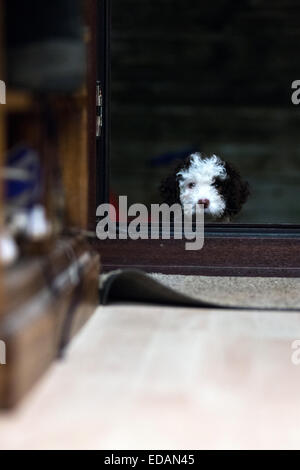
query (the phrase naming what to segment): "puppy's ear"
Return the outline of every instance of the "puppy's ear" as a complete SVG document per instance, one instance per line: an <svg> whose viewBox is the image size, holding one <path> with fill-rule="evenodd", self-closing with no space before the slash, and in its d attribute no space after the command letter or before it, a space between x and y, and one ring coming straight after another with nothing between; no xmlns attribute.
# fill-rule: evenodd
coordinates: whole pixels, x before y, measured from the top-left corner
<svg viewBox="0 0 300 470"><path fill-rule="evenodd" d="M175 168L169 176L162 180L159 188L162 199L162 201L170 205L176 203L180 203L180 198L179 181L181 177L177 175L179 171L188 169L190 165L191 161L191 156L187 156L183 161L179 161L175 162Z"/></svg>
<svg viewBox="0 0 300 470"><path fill-rule="evenodd" d="M226 202L226 206L225 215L231 218L240 212L243 205L247 200L250 193L249 184L241 178L240 174L236 168L230 163L226 162L225 166L227 177L224 181L222 190L222 194Z"/></svg>
<svg viewBox="0 0 300 470"><path fill-rule="evenodd" d="M169 176L162 180L159 188L162 199L162 202L166 203L169 205L180 202L179 201L179 188L176 173L174 170L173 174L169 175Z"/></svg>

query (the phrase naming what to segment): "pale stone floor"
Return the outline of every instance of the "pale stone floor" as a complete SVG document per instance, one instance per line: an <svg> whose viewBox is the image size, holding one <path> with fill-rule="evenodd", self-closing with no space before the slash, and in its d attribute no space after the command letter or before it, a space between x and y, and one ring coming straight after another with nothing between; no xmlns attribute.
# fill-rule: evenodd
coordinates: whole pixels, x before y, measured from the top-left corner
<svg viewBox="0 0 300 470"><path fill-rule="evenodd" d="M300 337L300 313L285 313L165 307L127 304L99 307L90 321L73 342L64 361L56 363L15 411L0 415L0 449L223 449L300 448L300 365L293 364L292 355L300 359L292 348L292 342ZM287 302L291 295L299 298L298 280L260 280L270 287L266 292L267 297L281 289ZM246 288L245 280L218 279L216 290L220 292L221 283L235 283L239 292ZM165 282L176 282L170 278Z"/></svg>

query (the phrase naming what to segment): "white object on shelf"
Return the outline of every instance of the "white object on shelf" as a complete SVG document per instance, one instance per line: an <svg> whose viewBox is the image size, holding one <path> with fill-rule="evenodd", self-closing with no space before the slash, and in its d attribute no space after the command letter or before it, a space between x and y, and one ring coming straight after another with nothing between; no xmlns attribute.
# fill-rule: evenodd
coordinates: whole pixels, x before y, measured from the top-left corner
<svg viewBox="0 0 300 470"><path fill-rule="evenodd" d="M41 205L35 205L29 213L27 219L26 236L33 240L37 240L45 238L48 236L51 230L50 225L46 217L46 213L45 208Z"/></svg>
<svg viewBox="0 0 300 470"><path fill-rule="evenodd" d="M13 264L17 259L19 255L19 250L17 245L14 239L10 234L3 232L0 235L0 262L5 266L9 266Z"/></svg>

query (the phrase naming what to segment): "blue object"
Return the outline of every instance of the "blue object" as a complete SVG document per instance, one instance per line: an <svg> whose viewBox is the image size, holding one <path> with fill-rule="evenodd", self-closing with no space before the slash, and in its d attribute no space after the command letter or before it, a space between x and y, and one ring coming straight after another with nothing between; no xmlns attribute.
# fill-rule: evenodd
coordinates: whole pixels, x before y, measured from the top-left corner
<svg viewBox="0 0 300 470"><path fill-rule="evenodd" d="M30 148L24 147L18 147L9 154L6 160L6 168L5 166L6 175L4 187L4 196L7 204L29 209L38 202L40 201L42 190L42 182L40 161L37 152Z"/></svg>

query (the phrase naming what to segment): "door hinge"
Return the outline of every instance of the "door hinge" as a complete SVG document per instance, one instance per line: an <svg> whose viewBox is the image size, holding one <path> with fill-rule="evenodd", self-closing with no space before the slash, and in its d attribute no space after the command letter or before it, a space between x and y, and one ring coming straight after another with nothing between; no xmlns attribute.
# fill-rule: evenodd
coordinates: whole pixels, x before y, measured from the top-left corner
<svg viewBox="0 0 300 470"><path fill-rule="evenodd" d="M102 87L100 82L97 82L96 87L96 137L101 137L102 133L103 121L103 98Z"/></svg>

